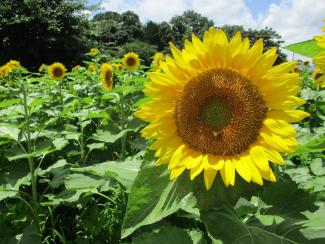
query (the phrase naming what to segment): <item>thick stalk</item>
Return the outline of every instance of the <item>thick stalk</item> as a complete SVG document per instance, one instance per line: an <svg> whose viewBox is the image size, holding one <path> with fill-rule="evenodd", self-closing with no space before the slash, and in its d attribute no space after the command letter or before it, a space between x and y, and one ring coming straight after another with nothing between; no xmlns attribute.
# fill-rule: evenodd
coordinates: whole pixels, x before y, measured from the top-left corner
<svg viewBox="0 0 325 244"><path fill-rule="evenodd" d="M126 125L126 113L124 105L124 97L122 92L120 95L120 99L121 117L121 126L122 132L125 129ZM122 160L125 160L126 156L126 145L127 133L126 133L122 136L121 141L121 150Z"/></svg>
<svg viewBox="0 0 325 244"><path fill-rule="evenodd" d="M29 154L28 158L29 168L31 176L32 192L32 197L35 204L37 205L37 194L36 181L35 170L34 166L33 157L29 155L32 153L31 130L30 129L30 116L27 103L27 93L25 88L23 84L22 83L21 88L23 95L23 102L25 121L27 122L26 124L27 144L27 153Z"/></svg>

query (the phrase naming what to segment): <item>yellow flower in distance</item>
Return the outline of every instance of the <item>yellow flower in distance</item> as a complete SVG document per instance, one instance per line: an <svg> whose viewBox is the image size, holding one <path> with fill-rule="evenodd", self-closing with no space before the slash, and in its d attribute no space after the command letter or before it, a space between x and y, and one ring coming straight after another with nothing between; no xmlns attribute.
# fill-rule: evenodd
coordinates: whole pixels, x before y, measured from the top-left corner
<svg viewBox="0 0 325 244"><path fill-rule="evenodd" d="M75 65L72 69L73 72L77 71L82 67L79 65Z"/></svg>
<svg viewBox="0 0 325 244"><path fill-rule="evenodd" d="M96 69L96 65L92 64L91 64L88 66L88 70L91 72L95 72L97 68Z"/></svg>
<svg viewBox="0 0 325 244"><path fill-rule="evenodd" d="M325 78L324 73L320 68L316 68L313 73L312 76L313 79L315 83L316 84L320 85L320 87L324 88L325 86Z"/></svg>
<svg viewBox="0 0 325 244"><path fill-rule="evenodd" d="M153 56L153 64L156 69L159 70L161 69L161 62L163 62L165 58L164 59L164 54L159 52L158 52Z"/></svg>
<svg viewBox="0 0 325 244"><path fill-rule="evenodd" d="M314 62L316 66L314 73L319 74L322 72L322 74L324 74L325 70L325 50L324 51L314 57ZM318 46L319 46L324 49L325 49L325 36L323 33L323 35L314 37L314 38L317 42ZM323 88L325 85L324 79L325 79L324 75L320 75L321 76L316 78L315 79L316 75L313 75L315 83L320 85ZM323 31L325 31L325 27L323 27Z"/></svg>
<svg viewBox="0 0 325 244"><path fill-rule="evenodd" d="M60 62L56 62L54 63L48 67L48 73L51 78L51 79L56 80L63 80L63 79L65 75L66 70L65 66L61 63Z"/></svg>
<svg viewBox="0 0 325 244"><path fill-rule="evenodd" d="M151 149L155 150L156 164L168 164L168 168L171 172L170 179L174 179L186 170L190 171L191 181L202 172L206 188L210 189L218 172L226 186L235 184L236 173L248 182L253 182L262 185L264 180L277 181L269 162L279 165L283 165L284 161L280 153L291 152L298 144L295 138L297 132L289 123L299 121L308 116L308 113L293 108L302 105L305 101L295 96L300 89L299 83L301 79L297 73L289 73L295 66L297 62L286 62L276 66L272 66L277 58L276 48L271 48L263 54L263 40L259 39L251 48L248 38L242 39L240 31L229 41L223 31L211 27L204 35L203 42L196 36L192 34L192 42L186 40L184 49L180 50L170 43L170 47L173 57L166 56L166 61L161 64L162 72L153 72L149 74L151 82L145 83L145 93L151 100L137 111L134 115L150 123L142 131L142 136L154 139Z"/></svg>
<svg viewBox="0 0 325 244"><path fill-rule="evenodd" d="M45 64L42 64L39 68L39 72L41 72L46 71L47 67Z"/></svg>
<svg viewBox="0 0 325 244"><path fill-rule="evenodd" d="M114 63L116 64L112 64L113 69L118 70L122 69L123 65L119 63Z"/></svg>
<svg viewBox="0 0 325 244"><path fill-rule="evenodd" d="M15 69L19 67L21 67L20 62L15 60L10 60L10 61L6 63L3 67L3 70L5 74L7 74L11 72Z"/></svg>
<svg viewBox="0 0 325 244"><path fill-rule="evenodd" d="M130 53L125 54L123 58L123 65L126 69L133 70L137 68L140 64L140 62L139 55L133 52L128 52Z"/></svg>
<svg viewBox="0 0 325 244"><path fill-rule="evenodd" d="M94 57L95 56L99 54L99 50L96 48L91 48L90 53L90 55Z"/></svg>
<svg viewBox="0 0 325 244"><path fill-rule="evenodd" d="M112 65L107 63L103 63L101 66L101 82L103 86L106 90L111 90L113 85L113 70Z"/></svg>

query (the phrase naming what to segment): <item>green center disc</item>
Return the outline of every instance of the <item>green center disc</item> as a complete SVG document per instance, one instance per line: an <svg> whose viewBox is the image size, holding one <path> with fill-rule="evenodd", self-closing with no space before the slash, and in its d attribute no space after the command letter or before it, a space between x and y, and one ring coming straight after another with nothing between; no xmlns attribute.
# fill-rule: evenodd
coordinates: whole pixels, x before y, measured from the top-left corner
<svg viewBox="0 0 325 244"><path fill-rule="evenodd" d="M218 97L208 98L207 101L202 105L201 109L201 113L200 116L204 123L209 126L216 130L219 130L225 127L230 122L232 115L231 109L229 104L228 104L221 98Z"/></svg>

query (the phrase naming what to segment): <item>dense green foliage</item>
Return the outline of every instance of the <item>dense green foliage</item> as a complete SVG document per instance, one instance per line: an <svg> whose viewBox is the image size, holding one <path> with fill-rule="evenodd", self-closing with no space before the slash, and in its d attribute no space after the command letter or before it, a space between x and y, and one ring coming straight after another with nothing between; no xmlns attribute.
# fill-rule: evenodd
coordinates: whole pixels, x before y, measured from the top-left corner
<svg viewBox="0 0 325 244"><path fill-rule="evenodd" d="M301 145L291 154L286 155L287 166L273 168L278 177L277 183L267 183L263 186L246 183L237 176L235 186L225 187L218 175L211 190L206 192L201 175L192 182L186 172L175 181L170 181L166 166L155 167L153 153L146 147L152 143L140 137L140 129L146 124L132 115L140 105L147 102L142 93L144 82L149 82L145 72L150 68L143 66L131 72L126 70L114 70L114 90L106 91L99 84L99 64L108 60L112 63L119 63L120 59L109 58L107 54L100 54L84 63L97 65L97 71L91 72L84 68L68 73L63 81L53 81L44 73L31 73L23 68L17 68L2 78L0 88L0 243L191 243L323 243L325 239L325 194L324 145L325 93L312 82L309 68L303 65L300 71L303 77L301 97L308 100L304 107L312 116L295 125Z"/></svg>
<svg viewBox="0 0 325 244"><path fill-rule="evenodd" d="M32 68L38 67L43 63L51 63L58 60L67 63L75 63L81 60L81 55L88 50L88 40L84 37L88 22L82 12L85 8L84 4L77 0L3 0L0 6L0 64L4 63L11 59L19 60L24 66Z"/></svg>

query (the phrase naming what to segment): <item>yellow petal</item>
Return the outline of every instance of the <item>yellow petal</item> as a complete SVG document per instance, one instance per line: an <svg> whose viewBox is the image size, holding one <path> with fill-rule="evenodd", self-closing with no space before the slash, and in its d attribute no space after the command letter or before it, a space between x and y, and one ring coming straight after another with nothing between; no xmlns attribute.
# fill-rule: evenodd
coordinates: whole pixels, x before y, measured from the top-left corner
<svg viewBox="0 0 325 244"><path fill-rule="evenodd" d="M269 166L268 159L266 155L262 146L255 145L250 148L249 153L255 164L260 170L264 172L268 172L269 170Z"/></svg>
<svg viewBox="0 0 325 244"><path fill-rule="evenodd" d="M270 170L267 172L262 172L261 170L261 174L263 178L264 179L265 179L269 181L276 182L276 178L272 170L271 171L271 167Z"/></svg>
<svg viewBox="0 0 325 244"><path fill-rule="evenodd" d="M235 166L236 170L240 176L248 182L252 181L251 180L251 171L249 165L247 161L249 160L249 156L248 155L244 155L246 156L235 157Z"/></svg>
<svg viewBox="0 0 325 244"><path fill-rule="evenodd" d="M198 167L191 168L190 172L190 176L191 180L192 180L202 172L203 168L203 164L202 163L198 165L196 166Z"/></svg>
<svg viewBox="0 0 325 244"><path fill-rule="evenodd" d="M217 173L217 171L213 169L205 169L204 172L204 180L205 186L207 190L211 190L210 189L213 183Z"/></svg>
<svg viewBox="0 0 325 244"><path fill-rule="evenodd" d="M304 119L305 118L310 116L310 114L301 110L285 109L283 110L272 110L268 112L268 117L275 119L282 120L284 120L290 123L298 122Z"/></svg>
<svg viewBox="0 0 325 244"><path fill-rule="evenodd" d="M263 180L261 176L261 174L257 167L255 165L250 157L248 157L246 162L247 162L248 165L250 169L251 173L251 180L256 183L260 185L263 185Z"/></svg>
<svg viewBox="0 0 325 244"><path fill-rule="evenodd" d="M231 159L227 159L224 164L224 166L221 170L220 172L224 183L228 188L229 184L231 185L234 185L235 179L235 168Z"/></svg>
<svg viewBox="0 0 325 244"><path fill-rule="evenodd" d="M296 136L296 132L294 128L285 121L283 120L276 120L269 118L268 118L264 120L263 124L268 127L268 129L272 131L274 133L284 136Z"/></svg>
<svg viewBox="0 0 325 244"><path fill-rule="evenodd" d="M168 167L168 169L172 169L178 166L179 166L180 161L181 161L184 156L184 150L186 146L185 145L185 144L181 145L176 149L176 150L170 160Z"/></svg>
<svg viewBox="0 0 325 244"><path fill-rule="evenodd" d="M181 168L176 168L172 170L170 176L170 180L172 180L178 177L185 169L185 167L179 167Z"/></svg>
<svg viewBox="0 0 325 244"><path fill-rule="evenodd" d="M284 165L284 161L280 153L274 150L268 148L264 148L264 150L267 156L270 161L276 164L283 165Z"/></svg>

